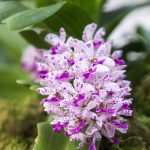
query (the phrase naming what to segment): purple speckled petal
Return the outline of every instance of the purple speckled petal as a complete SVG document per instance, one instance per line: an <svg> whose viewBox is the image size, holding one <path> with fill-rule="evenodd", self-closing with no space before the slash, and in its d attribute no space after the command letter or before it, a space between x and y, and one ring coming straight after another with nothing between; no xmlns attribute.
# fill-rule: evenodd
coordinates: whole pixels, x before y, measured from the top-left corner
<svg viewBox="0 0 150 150"><path fill-rule="evenodd" d="M115 109L102 108L100 108L96 110L97 112L102 113L114 114L115 113Z"/></svg>

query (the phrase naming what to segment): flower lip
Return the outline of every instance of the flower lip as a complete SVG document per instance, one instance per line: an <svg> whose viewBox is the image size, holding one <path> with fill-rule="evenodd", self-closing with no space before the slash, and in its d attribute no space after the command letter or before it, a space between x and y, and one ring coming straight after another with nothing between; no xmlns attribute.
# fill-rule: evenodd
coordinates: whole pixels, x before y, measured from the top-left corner
<svg viewBox="0 0 150 150"><path fill-rule="evenodd" d="M46 102L58 102L60 100L56 97L51 97L53 98L47 98L43 99L40 103L42 105Z"/></svg>
<svg viewBox="0 0 150 150"><path fill-rule="evenodd" d="M68 59L67 62L69 65L74 65L75 63L73 59Z"/></svg>
<svg viewBox="0 0 150 150"><path fill-rule="evenodd" d="M85 120L81 122L76 128L71 130L69 134L68 132L69 135L76 134L80 132L81 132L81 131L83 128L87 123Z"/></svg>
<svg viewBox="0 0 150 150"><path fill-rule="evenodd" d="M52 55L58 54L57 53L58 46L55 46L50 49Z"/></svg>
<svg viewBox="0 0 150 150"><path fill-rule="evenodd" d="M95 41L93 42L94 48L95 49L97 49L100 45L104 43L105 42L99 41Z"/></svg>
<svg viewBox="0 0 150 150"><path fill-rule="evenodd" d="M66 123L62 125L58 122L57 124L53 124L52 127L53 131L60 133L63 128L67 126L68 123Z"/></svg>
<svg viewBox="0 0 150 150"><path fill-rule="evenodd" d="M63 73L55 78L55 79L60 80L64 79L68 79L70 76L68 72L63 72Z"/></svg>
<svg viewBox="0 0 150 150"><path fill-rule="evenodd" d="M43 79L47 78L47 76L48 70L42 70L37 72L37 77Z"/></svg>
<svg viewBox="0 0 150 150"><path fill-rule="evenodd" d="M124 60L120 59L114 58L114 61L116 65L123 65L125 63Z"/></svg>
<svg viewBox="0 0 150 150"><path fill-rule="evenodd" d="M76 98L73 100L73 104L74 106L78 106L79 104L79 102L83 101L85 99L85 95L83 94L78 94Z"/></svg>
<svg viewBox="0 0 150 150"><path fill-rule="evenodd" d="M91 67L88 71L82 74L85 79L88 79L90 76L94 71Z"/></svg>

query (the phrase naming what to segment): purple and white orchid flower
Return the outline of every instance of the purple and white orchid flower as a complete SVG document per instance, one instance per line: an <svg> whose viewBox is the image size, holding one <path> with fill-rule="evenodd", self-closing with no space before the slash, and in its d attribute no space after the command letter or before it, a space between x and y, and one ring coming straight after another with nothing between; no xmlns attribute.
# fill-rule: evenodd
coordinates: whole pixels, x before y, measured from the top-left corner
<svg viewBox="0 0 150 150"><path fill-rule="evenodd" d="M62 27L60 30L60 36L53 34L48 34L45 39L49 43L53 46L49 50L43 52L41 57L43 61L36 62L36 70L37 74L36 76L41 85L36 91L43 95L46 95L46 98L42 100L41 104L44 108L45 111L53 117L51 124L54 131L59 132L64 129L65 135L69 136L71 141L79 141L79 147L81 147L85 144L91 141L91 145L89 146L89 150L96 150L95 142L101 140L102 135L113 141L117 141L115 137L115 131L117 130L122 133L126 133L128 128L126 121L123 117L132 115L132 111L129 106L132 102L132 99L127 99L126 96L130 95L131 90L129 81L125 80L125 72L124 68L126 67L125 62L121 58L122 54L122 50L111 51L112 46L112 42L105 42L103 38L105 34L104 28L101 28L96 31L97 25L93 23L86 26L83 32L82 40L79 40L72 37L66 38L66 32Z"/></svg>

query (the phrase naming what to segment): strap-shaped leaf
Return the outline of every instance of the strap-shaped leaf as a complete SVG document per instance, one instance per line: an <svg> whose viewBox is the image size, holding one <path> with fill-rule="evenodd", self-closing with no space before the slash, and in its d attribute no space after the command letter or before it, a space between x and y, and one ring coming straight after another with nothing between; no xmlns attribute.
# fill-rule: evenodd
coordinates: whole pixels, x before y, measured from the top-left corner
<svg viewBox="0 0 150 150"><path fill-rule="evenodd" d="M27 45L28 44L17 32L8 30L4 25L0 25L0 44L4 46L5 47L5 51L4 52L6 55L9 61L17 62L17 64L20 60L20 58L22 51ZM1 56L1 51L3 50L0 50L0 54Z"/></svg>
<svg viewBox="0 0 150 150"><path fill-rule="evenodd" d="M40 22L51 16L59 10L65 3L66 2L61 2L50 6L38 8L36 9L32 9L24 11L13 16L5 20L4 19L4 23L6 23L10 29L15 30L21 29L26 27Z"/></svg>
<svg viewBox="0 0 150 150"><path fill-rule="evenodd" d="M59 134L52 131L50 127L50 124L46 122L42 123L39 123L38 126L38 135L35 146L34 145L34 150L76 150L76 149L73 143L68 141L68 138L63 135L64 134Z"/></svg>
<svg viewBox="0 0 150 150"><path fill-rule="evenodd" d="M80 9L84 10L87 14L93 18L96 18L97 15L100 15L98 14L97 13L98 9L101 9L101 5L102 7L103 5L107 0L67 0L65 1L70 2L78 6L79 8L80 6ZM61 0L36 0L36 3L37 7L46 6L46 5L50 5L59 1L63 1Z"/></svg>
<svg viewBox="0 0 150 150"><path fill-rule="evenodd" d="M15 14L28 8L25 7L25 6L20 3L16 1L0 1L0 22L8 17L10 17L10 16Z"/></svg>

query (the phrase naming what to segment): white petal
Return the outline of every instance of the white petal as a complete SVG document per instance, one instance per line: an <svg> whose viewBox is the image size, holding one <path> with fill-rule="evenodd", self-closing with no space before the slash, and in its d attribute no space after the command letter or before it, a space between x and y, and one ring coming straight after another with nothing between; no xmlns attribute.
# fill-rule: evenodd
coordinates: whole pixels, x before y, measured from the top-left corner
<svg viewBox="0 0 150 150"><path fill-rule="evenodd" d="M100 75L101 74L109 72L109 68L104 65L99 64L94 67L96 69L96 73Z"/></svg>
<svg viewBox="0 0 150 150"><path fill-rule="evenodd" d="M81 93L88 94L89 94L95 91L95 89L93 85L88 83L83 84L83 87L81 89Z"/></svg>
<svg viewBox="0 0 150 150"><path fill-rule="evenodd" d="M109 82L105 84L105 87L107 91L109 91L120 92L121 90L118 84L117 83Z"/></svg>
<svg viewBox="0 0 150 150"><path fill-rule="evenodd" d="M112 54L113 59L114 58L118 58L122 57L123 51L121 50L116 50L118 51L114 51Z"/></svg>
<svg viewBox="0 0 150 150"><path fill-rule="evenodd" d="M97 25L94 23L87 25L84 29L83 33L82 38L85 42L91 40L92 40L94 32L95 32Z"/></svg>
<svg viewBox="0 0 150 150"><path fill-rule="evenodd" d="M96 33L95 32L94 40L98 41L102 40L101 39L105 34L105 28L101 27L101 29L100 27Z"/></svg>
<svg viewBox="0 0 150 150"><path fill-rule="evenodd" d="M93 57L95 52L94 51L93 41L88 41L87 43L86 41L86 46L84 51L87 58L89 58Z"/></svg>
<svg viewBox="0 0 150 150"><path fill-rule="evenodd" d="M74 81L73 86L74 84L74 88L78 91L80 91L83 86L83 80L80 78L75 78Z"/></svg>
<svg viewBox="0 0 150 150"><path fill-rule="evenodd" d="M58 36L58 35L50 33L51 34L47 34L45 38L45 42L46 41L52 45L54 46L61 42L59 37Z"/></svg>
<svg viewBox="0 0 150 150"><path fill-rule="evenodd" d="M109 42L102 44L98 49L96 52L96 57L103 56L110 56L110 54L112 46L112 42Z"/></svg>
<svg viewBox="0 0 150 150"><path fill-rule="evenodd" d="M51 93L51 89L48 87L44 87L42 88L37 88L37 92L38 92L42 95L49 95Z"/></svg>
<svg viewBox="0 0 150 150"><path fill-rule="evenodd" d="M47 70L48 69L48 65L45 63L36 63L36 69L39 71L43 70Z"/></svg>
<svg viewBox="0 0 150 150"><path fill-rule="evenodd" d="M66 33L64 29L65 28L60 28L60 40L64 43L66 39Z"/></svg>
<svg viewBox="0 0 150 150"><path fill-rule="evenodd" d="M87 110L90 110L96 107L97 103L96 101L90 101L86 107Z"/></svg>
<svg viewBox="0 0 150 150"><path fill-rule="evenodd" d="M101 56L99 60L104 60L103 64L109 67L114 67L115 65L115 64L114 60L106 56L102 56L102 58Z"/></svg>

